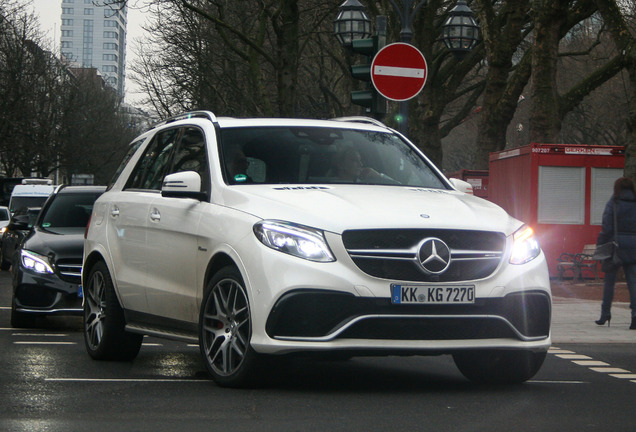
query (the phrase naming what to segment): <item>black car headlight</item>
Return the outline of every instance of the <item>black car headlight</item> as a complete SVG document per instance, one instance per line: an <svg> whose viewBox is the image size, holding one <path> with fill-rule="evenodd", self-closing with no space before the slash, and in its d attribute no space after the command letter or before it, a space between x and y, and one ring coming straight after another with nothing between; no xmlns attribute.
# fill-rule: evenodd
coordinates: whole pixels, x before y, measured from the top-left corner
<svg viewBox="0 0 636 432"><path fill-rule="evenodd" d="M524 225L513 234L513 242L512 251L509 262L512 264L524 264L534 259L539 255L541 250L533 229L528 226Z"/></svg>
<svg viewBox="0 0 636 432"><path fill-rule="evenodd" d="M29 251L25 250L21 250L21 262L23 267L34 272L43 274L47 273L52 274L54 273L51 263L49 261L48 257Z"/></svg>
<svg viewBox="0 0 636 432"><path fill-rule="evenodd" d="M321 230L281 221L261 221L254 225L254 232L258 239L265 245L271 248L294 256L313 261L322 262L333 262L335 259L327 244L324 234Z"/></svg>

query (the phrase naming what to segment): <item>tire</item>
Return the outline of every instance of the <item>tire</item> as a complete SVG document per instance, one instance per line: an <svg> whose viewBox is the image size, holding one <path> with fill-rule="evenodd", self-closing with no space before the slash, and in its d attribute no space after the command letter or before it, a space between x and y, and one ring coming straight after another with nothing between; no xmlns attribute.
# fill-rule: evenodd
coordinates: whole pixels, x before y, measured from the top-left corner
<svg viewBox="0 0 636 432"><path fill-rule="evenodd" d="M457 353L453 355L454 362L462 374L467 378L475 382L487 384L520 384L532 378L540 369L545 359L547 352L536 352L521 350L492 350L488 351L469 351Z"/></svg>
<svg viewBox="0 0 636 432"><path fill-rule="evenodd" d="M230 266L222 269L213 277L207 285L200 312L199 327L199 342L201 353L209 373L214 381L219 385L225 387L246 387L254 383L254 379L259 361L262 357L253 350L250 344L252 331L250 306L243 280L238 270Z"/></svg>
<svg viewBox="0 0 636 432"><path fill-rule="evenodd" d="M12 304L10 321L12 328L31 328L35 327L35 322L36 316L29 314L23 313L16 310L15 299L13 296L12 300Z"/></svg>
<svg viewBox="0 0 636 432"><path fill-rule="evenodd" d="M144 335L126 332L124 313L117 298L109 271L104 262L98 262L91 269L87 279L88 283L84 290L84 321L83 325L85 346L89 355L96 360L130 361L136 357L140 349Z"/></svg>

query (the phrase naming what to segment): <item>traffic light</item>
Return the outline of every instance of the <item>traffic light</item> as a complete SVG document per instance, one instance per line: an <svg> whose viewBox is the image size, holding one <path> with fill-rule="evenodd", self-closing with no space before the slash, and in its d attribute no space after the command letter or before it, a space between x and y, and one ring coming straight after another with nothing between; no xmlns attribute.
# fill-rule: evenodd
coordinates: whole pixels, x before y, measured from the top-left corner
<svg viewBox="0 0 636 432"><path fill-rule="evenodd" d="M386 17L377 17L376 23L377 33L372 38L353 40L351 46L351 50L355 53L362 55L365 59L364 63L351 66L351 74L354 79L360 80L365 82L365 90L351 91L351 103L364 107L369 115L379 119L386 113L387 100L376 91L371 82L371 63L376 53L386 45ZM383 23L380 18L385 18Z"/></svg>

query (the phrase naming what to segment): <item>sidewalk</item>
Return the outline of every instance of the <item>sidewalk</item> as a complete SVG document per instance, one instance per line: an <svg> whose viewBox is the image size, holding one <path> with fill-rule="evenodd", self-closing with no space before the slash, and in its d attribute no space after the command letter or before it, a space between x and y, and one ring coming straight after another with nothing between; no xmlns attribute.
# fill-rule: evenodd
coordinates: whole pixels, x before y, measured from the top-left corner
<svg viewBox="0 0 636 432"><path fill-rule="evenodd" d="M631 319L631 312L629 308L629 294L625 282L617 282L612 310L611 326L599 326L594 323L600 316L600 309L603 287L603 281L563 281L553 280L551 284L553 299L552 328L552 338L553 344L566 343L636 343L636 330L629 330Z"/></svg>

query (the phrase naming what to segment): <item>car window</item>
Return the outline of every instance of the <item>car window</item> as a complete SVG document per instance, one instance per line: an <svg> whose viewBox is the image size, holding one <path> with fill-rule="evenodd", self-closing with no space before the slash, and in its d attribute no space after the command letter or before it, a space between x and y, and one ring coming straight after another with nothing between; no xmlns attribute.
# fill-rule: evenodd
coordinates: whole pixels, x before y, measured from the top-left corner
<svg viewBox="0 0 636 432"><path fill-rule="evenodd" d="M95 201L101 194L101 192L85 193L61 193L54 197L50 204L45 208L41 219L40 226L45 229L81 227L85 228L88 222Z"/></svg>
<svg viewBox="0 0 636 432"><path fill-rule="evenodd" d="M10 215L9 214L8 209L4 208L0 208L0 221L7 221L10 219Z"/></svg>
<svg viewBox="0 0 636 432"><path fill-rule="evenodd" d="M114 183L115 183L130 160L140 146L146 139L140 139L133 142L130 146L128 151L122 160L115 172L107 188L107 190L111 188Z"/></svg>
<svg viewBox="0 0 636 432"><path fill-rule="evenodd" d="M170 165L170 159L172 155L180 129L170 129L157 133L141 158L131 175L125 189L141 189L160 190L165 175Z"/></svg>
<svg viewBox="0 0 636 432"><path fill-rule="evenodd" d="M174 155L172 166L169 173L174 173L186 171L195 171L201 176L202 182L202 191L207 192L209 188L209 178L204 135L202 131L195 127L187 127L184 130Z"/></svg>
<svg viewBox="0 0 636 432"><path fill-rule="evenodd" d="M397 185L445 189L446 185L428 163L407 143L392 133L317 127L254 127L250 128L230 128L221 130L220 137L224 175L228 184L256 183L275 184L332 184L355 183ZM345 162L349 162L355 173L350 173Z"/></svg>

